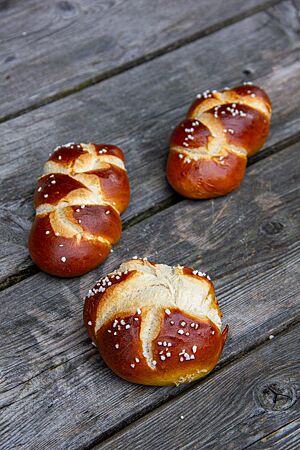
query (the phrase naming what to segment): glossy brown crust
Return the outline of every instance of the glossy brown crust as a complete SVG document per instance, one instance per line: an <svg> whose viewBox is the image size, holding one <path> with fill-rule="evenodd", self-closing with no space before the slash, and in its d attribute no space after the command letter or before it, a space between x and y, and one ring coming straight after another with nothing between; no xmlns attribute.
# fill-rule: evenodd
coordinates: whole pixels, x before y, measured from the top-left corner
<svg viewBox="0 0 300 450"><path fill-rule="evenodd" d="M49 174L41 177L38 181L37 187L34 194L34 204L35 208L45 203L55 205L62 199L71 192L76 189L84 189L86 186L68 175L64 174L57 173L55 174Z"/></svg>
<svg viewBox="0 0 300 450"><path fill-rule="evenodd" d="M259 111L246 105L241 105L229 103L221 105L217 110L218 120L224 130L232 130L232 133L227 132L226 136L227 144L236 146L237 148L246 149L248 157L256 153L263 145L266 141L269 131L269 122L266 118L266 116ZM205 112L213 117L214 117L215 107ZM189 144L189 148L197 147L193 142ZM196 135L197 131L200 127L196 125L194 135ZM232 115L233 110L239 114ZM241 113L247 116L240 116Z"/></svg>
<svg viewBox="0 0 300 450"><path fill-rule="evenodd" d="M51 154L48 160L49 161L55 162L61 164L65 167L72 168L72 167L78 158L83 155L88 153L89 152L85 151L81 144L77 144L73 144L61 145L54 150L53 154Z"/></svg>
<svg viewBox="0 0 300 450"><path fill-rule="evenodd" d="M36 264L46 272L52 275L60 277L72 277L81 275L95 268L107 258L110 248L107 244L96 240L91 240L83 239L77 240L75 236L72 238L66 238L60 235L55 234L50 224L49 215L35 218L29 237L29 245L31 257ZM45 234L47 230L50 234Z"/></svg>
<svg viewBox="0 0 300 450"><path fill-rule="evenodd" d="M228 102L228 106L235 102L237 103L241 101L240 96L246 102L249 97L254 98L261 99L265 105L270 115L272 111L272 106L271 101L269 97L263 89L257 86L250 84L245 84L243 85L237 86L231 89L225 89L218 92L223 93L229 93L231 97L231 102ZM203 95L195 100L190 107L187 114L187 118L194 118L194 112L196 108L205 103L206 103L207 99L212 99L213 97L212 92L207 95L212 95L212 97L205 96ZM216 100L216 104L220 104L220 102Z"/></svg>
<svg viewBox="0 0 300 450"><path fill-rule="evenodd" d="M209 320L196 320L192 317L186 316L175 310L171 310L171 315L164 315L161 325L161 331L153 343L153 360L157 362L154 368L150 368L144 356L140 337L141 318L139 314L129 316L117 317L118 323L122 320L125 324L118 329L113 327L114 320L101 328L98 332L96 338L96 343L105 362L117 375L133 383L149 385L164 385L177 384L192 381L208 374L215 366L219 360L226 338L228 329L226 327L222 334ZM180 322L186 322L184 329L188 336L178 334L178 329L182 329ZM126 329L126 324L131 327ZM194 324L197 328L190 326Z"/></svg>
<svg viewBox="0 0 300 450"><path fill-rule="evenodd" d="M228 325L221 334L218 327L207 318L199 318L173 307L166 309L161 308L157 311L159 323L158 332L151 343L152 362L151 367L144 354L141 336L141 329L144 317L149 312L150 306L143 306L143 298L141 292L140 307L133 313L129 313L125 310L121 313L116 314L104 323L95 334L96 322L104 307L106 302L114 302L114 287L125 282L124 289L130 289L130 279L135 277L136 271L134 270L127 273L110 274L103 279L98 281L85 301L84 310L84 322L90 337L97 346L104 361L116 374L130 382L149 385L169 385L190 382L206 375L214 368L220 357L228 332ZM182 268L183 273L199 279L190 268ZM210 292L214 295L213 284L209 281L211 287ZM104 292L99 292L102 286L106 286ZM220 313L217 301L215 307Z"/></svg>
<svg viewBox="0 0 300 450"><path fill-rule="evenodd" d="M104 292L99 292L99 289L103 284L102 278L101 280L97 281L93 288L89 291L92 295L85 298L84 308L83 313L83 319L89 335L93 342L96 342L96 336L94 330L97 318L97 312L99 305L103 299ZM107 278L112 286L119 284L129 279L134 275L135 271L131 271L125 274L124 272L118 275L108 274Z"/></svg>
<svg viewBox="0 0 300 450"><path fill-rule="evenodd" d="M252 96L254 95L257 98L261 99L264 103L268 110L269 114L271 114L272 110L272 104L270 99L266 92L261 88L255 85L246 83L246 84L241 85L234 88L234 90L236 94L245 98L247 98L249 95Z"/></svg>
<svg viewBox="0 0 300 450"><path fill-rule="evenodd" d="M178 146L183 147L187 133L190 133L192 129L194 139L189 142L189 148L193 149L195 148L208 146L207 145L211 136L211 132L206 126L199 122L192 119L186 119L180 123L174 130L171 136L170 147Z"/></svg>
<svg viewBox="0 0 300 450"><path fill-rule="evenodd" d="M118 325L114 328L115 321L111 321L98 331L95 341L102 357L106 363L116 374L130 382L149 385L163 385L178 384L192 381L207 375L216 365L220 357L227 336L228 328L227 326L222 333L208 320L201 320L182 314L177 310L171 310L171 315L164 315L161 325L161 331L153 343L153 359L156 363L155 368L150 368L144 356L140 336L141 319L139 314L128 316L116 317L118 324L123 321L124 325L117 330ZM177 331L184 328L179 324L185 322L185 333L182 337ZM130 328L126 329L129 324Z"/></svg>
<svg viewBox="0 0 300 450"><path fill-rule="evenodd" d="M185 197L194 199L205 198L211 198L221 196L234 190L239 186L244 176L247 162L246 158L238 156L232 153L228 153L221 159L217 156L211 159L200 159L196 161L192 160L190 163L186 163L178 157L178 153L170 151L167 165L167 177L170 184L175 190Z"/></svg>
<svg viewBox="0 0 300 450"><path fill-rule="evenodd" d="M84 209L78 205L76 206L72 206L74 220L79 223L83 231L91 234L96 237L101 237L113 244L119 241L122 229L119 215L115 209L108 205L86 205Z"/></svg>
<svg viewBox="0 0 300 450"><path fill-rule="evenodd" d="M56 276L65 277L79 276L93 269L105 260L109 253L112 245L120 239L122 227L120 215L128 205L130 197L130 188L127 173L124 167L124 155L121 149L112 145L98 144L67 144L56 149L45 165L44 174L38 181L34 196L34 203L38 211L30 233L28 243L30 254L33 260L42 270ZM98 198L99 204L95 204Z"/></svg>
<svg viewBox="0 0 300 450"><path fill-rule="evenodd" d="M115 166L108 167L108 168L85 172L88 174L97 176L100 184L104 200L114 205L121 215L125 211L128 206L130 199L130 188L127 173L123 170Z"/></svg>
<svg viewBox="0 0 300 450"><path fill-rule="evenodd" d="M225 195L238 187L243 179L247 162L247 157L254 155L264 144L268 136L271 111L271 103L269 97L261 88L251 85L243 85L232 89L218 92L208 92L195 100L188 111L187 118L176 127L172 134L170 142L170 150L167 165L167 178L172 187L183 196L196 199L211 198Z"/></svg>
<svg viewBox="0 0 300 450"><path fill-rule="evenodd" d="M105 154L115 156L122 160L124 163L125 161L125 159L123 151L119 148L117 146L105 144L93 144L95 147L96 152L100 154Z"/></svg>
<svg viewBox="0 0 300 450"><path fill-rule="evenodd" d="M222 352L227 335L228 327L221 333L217 327L209 320L201 320L186 314L182 314L179 310L171 309L171 315L164 314L161 326L161 331L153 343L153 352L154 358L157 362L158 381L160 385L163 379L163 384L169 384L171 375L172 379L176 379L178 384L180 382L190 381L205 376L214 368L218 361ZM178 330L183 330L183 335L178 334ZM166 356L163 361L160 356ZM163 344L167 342L167 347ZM172 346L168 346L170 342ZM171 356L167 355L171 352ZM195 359L190 359L194 356Z"/></svg>

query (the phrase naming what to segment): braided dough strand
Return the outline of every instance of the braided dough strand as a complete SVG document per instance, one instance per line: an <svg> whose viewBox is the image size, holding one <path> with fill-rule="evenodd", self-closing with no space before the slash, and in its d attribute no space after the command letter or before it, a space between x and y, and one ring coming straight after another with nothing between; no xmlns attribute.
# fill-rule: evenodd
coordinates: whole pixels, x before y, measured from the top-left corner
<svg viewBox="0 0 300 450"><path fill-rule="evenodd" d="M210 198L224 195L238 187L244 175L248 157L256 153L264 144L268 136L271 113L271 103L266 93L258 87L250 85L243 85L230 90L216 91L207 91L197 97L187 113L187 118L176 127L171 137L170 150L167 166L167 179L174 189L184 196L192 198Z"/></svg>
<svg viewBox="0 0 300 450"><path fill-rule="evenodd" d="M80 275L98 266L107 256L113 244L120 239L122 226L120 216L129 203L130 189L122 150L112 145L84 144L75 144L71 143L56 148L44 167L43 175L39 178L34 197L36 215L29 238L29 248L32 259L43 270L54 275L68 277Z"/></svg>

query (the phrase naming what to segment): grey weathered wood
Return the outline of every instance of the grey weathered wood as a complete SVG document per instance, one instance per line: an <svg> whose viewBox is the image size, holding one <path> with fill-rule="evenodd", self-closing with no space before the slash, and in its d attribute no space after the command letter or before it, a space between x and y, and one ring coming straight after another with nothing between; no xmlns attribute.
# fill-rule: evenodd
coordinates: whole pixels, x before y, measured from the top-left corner
<svg viewBox="0 0 300 450"><path fill-rule="evenodd" d="M202 269L210 273L216 285L217 292L224 315L224 323L230 324L230 335L222 359L223 364L252 348L299 319L300 315L299 300L299 186L299 145L294 145L250 167L242 187L227 197L205 202L184 201L128 229L108 261L98 270L78 279L60 280L40 273L0 293L1 335L0 359L1 375L1 402L3 413L1 421L2 443L8 447L22 444L27 448L40 447L77 449L107 437L116 430L180 392L184 388L156 388L132 385L116 377L106 368L88 339L82 323L82 298L97 277L106 273L125 259L136 254L170 264L180 263Z"/></svg>
<svg viewBox="0 0 300 450"><path fill-rule="evenodd" d="M298 450L300 442L300 416L299 418L271 433L248 447L246 448L253 450Z"/></svg>
<svg viewBox="0 0 300 450"><path fill-rule="evenodd" d="M227 367L193 389L150 414L101 445L96 449L130 450L143 448L148 450L195 449L242 449L299 416L300 410L299 338L300 326L290 332L271 341Z"/></svg>
<svg viewBox="0 0 300 450"><path fill-rule="evenodd" d="M76 90L109 76L121 70L166 51L175 46L205 34L264 8L271 4L278 3L278 0L253 0L243 1L229 0L225 2L221 0L186 0L184 6L176 0L161 1L153 0L126 1L122 0L103 1L93 0L70 0L48 1L26 0L26 8L22 1L2 1L0 5L0 35L1 47L0 58L1 62L0 75L1 84L0 105L0 117L6 117L21 110Z"/></svg>
<svg viewBox="0 0 300 450"><path fill-rule="evenodd" d="M242 82L244 68L252 69L254 79L265 87L271 96L274 108L271 133L267 146L273 147L295 135L299 138L300 116L300 85L299 70L300 49L298 45L296 10L289 0L265 13L261 13L166 55L67 98L0 125L2 144L0 148L0 166L3 182L0 194L0 206L2 213L0 219L0 280L29 267L32 263L28 255L26 237L33 216L32 199L36 178L41 172L42 166L50 151L59 143L73 141L92 141L113 142L126 149L127 163L132 189L131 204L124 216L125 221L175 195L166 182L164 169L168 148L168 142L171 130L183 117L189 104L198 90ZM288 19L290 24L288 33L283 33L283 23Z"/></svg>

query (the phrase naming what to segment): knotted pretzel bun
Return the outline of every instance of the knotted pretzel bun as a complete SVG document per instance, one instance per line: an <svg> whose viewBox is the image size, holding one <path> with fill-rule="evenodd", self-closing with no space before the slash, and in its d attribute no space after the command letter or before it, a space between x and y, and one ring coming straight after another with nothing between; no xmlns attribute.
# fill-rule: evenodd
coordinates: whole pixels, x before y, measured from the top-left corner
<svg viewBox="0 0 300 450"><path fill-rule="evenodd" d="M221 314L212 282L206 274L182 266L172 267L147 261L146 259L133 259L122 264L119 269L98 281L85 300L84 311L84 321L90 337L97 346L104 361L119 376L131 382L150 385L165 385L186 383L207 375L215 366L221 354L227 334L228 326L221 332Z"/></svg>
<svg viewBox="0 0 300 450"><path fill-rule="evenodd" d="M120 239L122 227L120 215L128 206L130 195L129 183L124 163L124 156L121 149L113 145L83 144L76 144L72 143L57 147L44 166L44 172L38 182L34 197L36 216L29 237L29 251L34 262L44 271L60 277L71 277L80 275L89 271L97 266L107 257L112 245Z"/></svg>
<svg viewBox="0 0 300 450"><path fill-rule="evenodd" d="M167 165L167 178L172 187L183 196L196 199L209 198L225 195L238 187L244 176L248 157L254 155L264 144L268 136L271 113L271 102L266 93L260 88L250 84L246 84L229 90L218 91L208 91L198 95L188 112L187 118L176 127L171 137L170 150Z"/></svg>

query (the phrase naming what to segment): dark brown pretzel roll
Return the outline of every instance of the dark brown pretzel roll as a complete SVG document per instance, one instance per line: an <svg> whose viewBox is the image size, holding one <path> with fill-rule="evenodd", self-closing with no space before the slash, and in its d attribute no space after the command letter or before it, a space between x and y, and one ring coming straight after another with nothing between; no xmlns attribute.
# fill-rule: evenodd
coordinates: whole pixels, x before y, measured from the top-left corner
<svg viewBox="0 0 300 450"><path fill-rule="evenodd" d="M119 269L98 281L89 292L84 304L84 321L90 337L97 346L104 361L117 375L131 382L150 385L165 385L186 383L207 375L217 364L227 336L228 327L221 331L221 314L216 297L213 284L207 275L196 270L180 266L172 267L162 264L156 264L145 259L133 259L122 264Z"/></svg>
<svg viewBox="0 0 300 450"><path fill-rule="evenodd" d="M260 88L249 84L245 84L229 90L217 91L207 91L199 95L188 111L187 118L176 127L171 137L170 150L167 165L167 178L172 187L183 196L196 199L211 198L225 195L238 187L244 176L248 157L256 153L264 144L268 136L271 113L271 102L266 93Z"/></svg>
<svg viewBox="0 0 300 450"><path fill-rule="evenodd" d="M71 277L80 275L89 271L97 266L107 257L112 245L120 239L122 227L120 215L128 205L130 197L130 189L122 150L116 146L101 144L76 144L72 143L57 147L44 166L44 172L38 181L34 197L36 216L29 237L29 251L34 262L44 271L60 277Z"/></svg>

